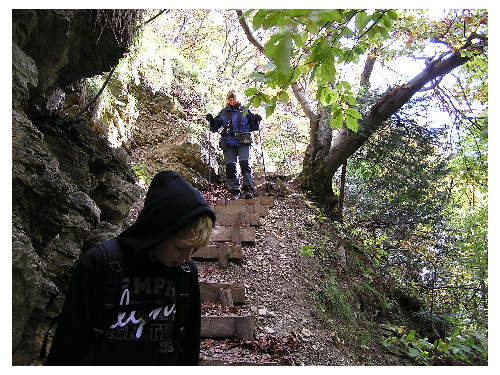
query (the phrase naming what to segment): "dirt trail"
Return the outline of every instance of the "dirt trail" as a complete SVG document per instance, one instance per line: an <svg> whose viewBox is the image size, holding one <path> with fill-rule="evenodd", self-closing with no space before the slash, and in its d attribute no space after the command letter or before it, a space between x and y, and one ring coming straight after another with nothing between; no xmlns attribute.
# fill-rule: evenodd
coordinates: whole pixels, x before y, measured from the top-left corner
<svg viewBox="0 0 500 375"><path fill-rule="evenodd" d="M314 286L319 284L319 259L300 255L300 250L309 243L308 238L321 224L316 222L316 213L303 194L299 193L290 183L280 182L281 190L267 216L261 218L261 225L257 227L254 246L243 246L243 259L236 262L230 261L227 268L221 268L217 262L197 262L200 272L200 281L213 283L218 282L234 283L241 282L245 285L246 300L244 305L232 308L205 304L203 308L204 314L252 314L255 322L254 341L245 341L237 339L203 339L201 350L202 364L210 365L219 364L258 364L297 365L360 365L351 358L349 352L335 344L335 328L322 320L314 313L314 299L312 293Z"/></svg>

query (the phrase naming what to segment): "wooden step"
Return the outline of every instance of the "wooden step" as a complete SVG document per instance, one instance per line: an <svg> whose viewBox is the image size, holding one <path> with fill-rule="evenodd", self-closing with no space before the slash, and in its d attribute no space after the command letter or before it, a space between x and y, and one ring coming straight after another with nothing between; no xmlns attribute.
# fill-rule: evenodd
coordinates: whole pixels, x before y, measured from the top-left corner
<svg viewBox="0 0 500 375"><path fill-rule="evenodd" d="M221 213L217 214L215 225L220 226L229 226L233 225L246 226L250 225L253 226L260 226L260 216L256 213L251 214L246 211L241 210L241 211L229 213Z"/></svg>
<svg viewBox="0 0 500 375"><path fill-rule="evenodd" d="M236 200L222 199L216 200L216 206L238 206L242 205L247 206L259 206L274 207L274 197L255 197L251 199L240 199Z"/></svg>
<svg viewBox="0 0 500 375"><path fill-rule="evenodd" d="M216 215L223 214L234 214L240 212L247 212L250 214L256 214L260 217L268 216L268 207L264 206L255 206L245 205L235 206L231 205L227 206L217 206L212 206L212 208L215 211Z"/></svg>
<svg viewBox="0 0 500 375"><path fill-rule="evenodd" d="M276 366L279 364L276 362L258 362L258 363L243 361L229 361L217 359L207 359L209 358L200 360L199 365L202 366Z"/></svg>
<svg viewBox="0 0 500 375"><path fill-rule="evenodd" d="M231 315L227 316L201 316L201 338L226 338L235 337L247 341L254 339L255 326L253 317L250 315L244 316Z"/></svg>
<svg viewBox="0 0 500 375"><path fill-rule="evenodd" d="M230 305L224 302L227 301L222 300L220 290L228 290L230 291L233 304L241 304L245 303L245 288L243 283L218 283L200 282L200 297L202 302L207 301L220 302L224 305Z"/></svg>
<svg viewBox="0 0 500 375"><path fill-rule="evenodd" d="M225 226L215 226L212 230L209 240L209 242L232 242L236 244L246 243L251 244L255 244L255 229L251 227Z"/></svg>
<svg viewBox="0 0 500 375"><path fill-rule="evenodd" d="M267 193L263 191L256 191L255 194L256 197L268 197L268 193Z"/></svg>
<svg viewBox="0 0 500 375"><path fill-rule="evenodd" d="M243 259L242 245L234 245L226 243L217 243L219 244L209 245L199 249L193 253L192 258L196 260L205 259L218 259L219 263L222 268L226 268L230 259Z"/></svg>

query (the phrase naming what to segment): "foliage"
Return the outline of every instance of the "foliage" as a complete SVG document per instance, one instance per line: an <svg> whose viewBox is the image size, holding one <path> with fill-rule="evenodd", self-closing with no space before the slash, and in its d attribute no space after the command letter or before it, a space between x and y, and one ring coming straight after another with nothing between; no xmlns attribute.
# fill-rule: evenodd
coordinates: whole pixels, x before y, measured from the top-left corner
<svg viewBox="0 0 500 375"><path fill-rule="evenodd" d="M387 273L405 289L415 291L424 298L429 309L448 315L454 325L468 332L487 330L488 285L487 268L487 198L479 187L466 194L471 187L470 179L463 179L463 169L455 166L460 157L452 153L447 156L443 129L419 126L418 118L413 115L422 111L428 103L420 99L412 102L401 114L408 114L390 122L384 131L377 134L351 159L348 167L345 223L351 230L350 238L379 266L382 272ZM485 172L479 167L477 176ZM464 186L462 181L468 181L468 185Z"/></svg>
<svg viewBox="0 0 500 375"><path fill-rule="evenodd" d="M262 121L260 126L261 130L257 136L253 136L258 150L256 154L260 160L262 152L259 147L263 146L265 167L267 171L283 171L293 175L299 173L306 148L308 140L308 124L301 117L296 107L290 103L276 108L273 114L264 121ZM262 160L257 161L259 162L254 163L255 167L262 171Z"/></svg>
<svg viewBox="0 0 500 375"><path fill-rule="evenodd" d="M143 185L149 186L151 183L152 177L148 171L147 170L145 165L141 164L136 164L138 165L133 165L132 167L135 173L140 184Z"/></svg>
<svg viewBox="0 0 500 375"><path fill-rule="evenodd" d="M306 245L302 247L299 252L301 256L307 256L314 257L315 246L313 245Z"/></svg>
<svg viewBox="0 0 500 375"><path fill-rule="evenodd" d="M388 326L395 334L400 336L392 336L385 338L382 342L383 346L388 348L396 343L402 344L406 351L407 356L420 365L434 365L439 363L446 364L450 361L454 362L458 361L462 361L468 364L478 364L482 365L487 364L487 359L488 351L486 341L481 333L474 332L471 336L465 337L461 335L458 329L449 336L444 339L438 338L432 344L426 337L420 338L415 330L410 330L407 334L403 332L405 327L398 327Z"/></svg>
<svg viewBox="0 0 500 375"><path fill-rule="evenodd" d="M349 301L346 293L338 282L335 274L330 273L326 279L322 281L321 285L317 289L314 294L316 302L316 305L325 320L329 320L329 315L339 318L347 322L353 322L354 316L351 305Z"/></svg>
<svg viewBox="0 0 500 375"><path fill-rule="evenodd" d="M267 117L273 113L278 102L288 103L289 97L286 91L290 84L300 79L315 83L317 87L316 97L324 106L331 105L331 124L333 128L341 127L344 121L352 131L357 131L360 115L355 107L356 101L351 84L344 80L337 80L336 65L358 62L359 56L367 51L372 43L377 43L389 37L388 33L399 14L393 10L366 10L344 9L320 10L292 9L281 9L279 10L258 10L252 17L254 30L262 29L271 31L271 35L264 47L264 53L272 61L251 74L257 87L245 91L254 107L264 106ZM253 11L248 11L245 15L251 15Z"/></svg>

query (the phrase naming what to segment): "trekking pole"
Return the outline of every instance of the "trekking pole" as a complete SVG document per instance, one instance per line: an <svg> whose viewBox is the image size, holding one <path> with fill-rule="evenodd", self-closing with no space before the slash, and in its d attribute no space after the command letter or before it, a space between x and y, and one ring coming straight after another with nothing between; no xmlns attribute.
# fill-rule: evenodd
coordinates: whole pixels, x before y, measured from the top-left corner
<svg viewBox="0 0 500 375"><path fill-rule="evenodd" d="M208 154L209 158L208 159L208 183L211 184L211 135L210 126L208 129L208 142L209 140L208 149Z"/></svg>
<svg viewBox="0 0 500 375"><path fill-rule="evenodd" d="M266 172L265 163L264 159L263 146L261 135L261 131L259 126L259 140L261 148L261 155L263 167L264 173L264 179L267 183Z"/></svg>

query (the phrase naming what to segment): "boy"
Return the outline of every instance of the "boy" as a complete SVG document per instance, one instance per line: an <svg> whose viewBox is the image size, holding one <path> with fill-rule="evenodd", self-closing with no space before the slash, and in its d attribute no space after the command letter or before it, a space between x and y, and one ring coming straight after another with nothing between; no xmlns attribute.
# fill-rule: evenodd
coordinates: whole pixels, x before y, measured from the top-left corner
<svg viewBox="0 0 500 375"><path fill-rule="evenodd" d="M114 239L89 250L82 255L75 270L71 285L46 363L46 365L197 365L199 361L201 309L197 267L190 257L194 250L207 244L216 216L199 192L174 171L163 171L155 175L148 190L144 206L135 222Z"/></svg>

